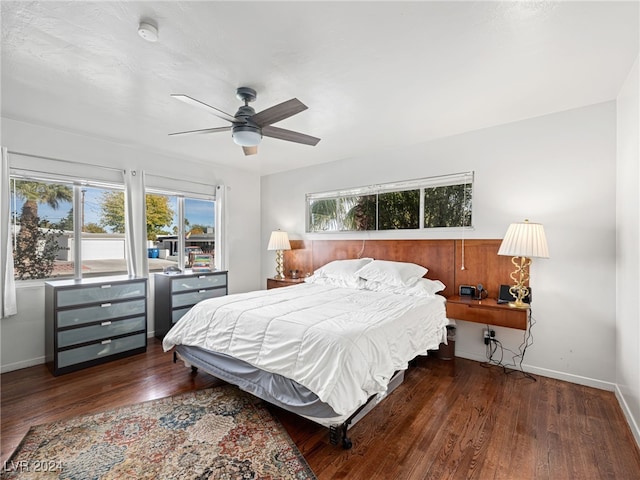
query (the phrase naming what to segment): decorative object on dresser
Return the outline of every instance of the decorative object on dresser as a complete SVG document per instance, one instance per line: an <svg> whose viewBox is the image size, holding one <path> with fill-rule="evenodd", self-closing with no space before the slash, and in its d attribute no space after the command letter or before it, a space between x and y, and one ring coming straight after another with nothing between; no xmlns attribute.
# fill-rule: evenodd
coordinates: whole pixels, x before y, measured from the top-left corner
<svg viewBox="0 0 640 480"><path fill-rule="evenodd" d="M529 292L527 285L529 280L529 268L532 257L543 258L549 258L548 248L543 226L537 223L530 223L527 219L522 223L515 223L510 225L499 249L498 255L512 256L512 262L515 266L515 271L510 275L515 284L509 289L514 298L515 296L515 302L510 302L509 305L516 308L528 308L529 304L525 303L523 299L528 296Z"/></svg>
<svg viewBox="0 0 640 480"><path fill-rule="evenodd" d="M276 272L275 279L284 279L284 273L283 250L290 250L291 248L287 233L279 230L272 232L270 238L268 245L268 250L271 251L276 250Z"/></svg>
<svg viewBox="0 0 640 480"><path fill-rule="evenodd" d="M205 299L227 295L227 271L195 272L188 270L184 273L154 273L154 334L158 339L162 339L175 323L195 304Z"/></svg>
<svg viewBox="0 0 640 480"><path fill-rule="evenodd" d="M193 273L204 272L210 272L213 268L213 255L209 254L194 254L193 259L191 263L191 269Z"/></svg>
<svg viewBox="0 0 640 480"><path fill-rule="evenodd" d="M48 281L45 285L45 339L46 361L53 374L59 375L120 358L145 352L147 343L147 279L127 276L111 276L69 280Z"/></svg>

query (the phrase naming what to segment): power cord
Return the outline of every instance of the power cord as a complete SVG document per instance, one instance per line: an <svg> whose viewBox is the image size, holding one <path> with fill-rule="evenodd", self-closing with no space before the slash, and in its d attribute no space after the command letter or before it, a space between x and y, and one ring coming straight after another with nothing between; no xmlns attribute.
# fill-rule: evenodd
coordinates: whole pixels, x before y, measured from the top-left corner
<svg viewBox="0 0 640 480"><path fill-rule="evenodd" d="M522 365L527 348L533 344L532 328L536 322L531 310L530 312L528 325L523 337L523 341L520 345L517 353L503 346L501 342L493 337L491 337L486 348L486 355L488 360L483 365L487 367L499 366L503 368L503 372L508 375L518 372L522 373L525 378L535 381L538 381L533 375L523 370ZM512 353L512 363L505 364L503 362L505 351ZM494 358L499 348L500 350L500 359ZM489 324L486 328L490 329Z"/></svg>

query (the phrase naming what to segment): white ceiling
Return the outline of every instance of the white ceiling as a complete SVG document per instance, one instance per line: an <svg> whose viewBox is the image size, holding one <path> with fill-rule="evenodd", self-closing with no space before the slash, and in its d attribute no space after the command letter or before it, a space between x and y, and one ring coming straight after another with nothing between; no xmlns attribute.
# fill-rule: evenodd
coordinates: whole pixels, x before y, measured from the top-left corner
<svg viewBox="0 0 640 480"><path fill-rule="evenodd" d="M424 142L435 138L614 99L638 54L639 1L618 2L400 2L142 1L98 2L2 1L2 116L100 137L177 157L189 157L205 164L226 164L263 175L362 155L383 148ZM274 125L322 138L314 147L264 137L257 156L245 156L228 133L169 137L170 132L225 126L229 123L170 97L171 93L184 93L233 115L241 103L234 95L238 86L250 86L259 92L253 106L257 112L296 96L310 109ZM149 43L136 34L139 22L146 19L158 24L159 42Z"/></svg>

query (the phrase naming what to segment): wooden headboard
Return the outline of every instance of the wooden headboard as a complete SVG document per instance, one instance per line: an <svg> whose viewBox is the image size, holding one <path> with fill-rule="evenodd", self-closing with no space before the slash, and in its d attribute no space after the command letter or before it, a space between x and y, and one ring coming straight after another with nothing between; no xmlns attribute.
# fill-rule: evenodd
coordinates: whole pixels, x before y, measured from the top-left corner
<svg viewBox="0 0 640 480"><path fill-rule="evenodd" d="M459 285L476 285L480 283L487 289L490 297L497 297L500 284L512 284L509 275L514 269L510 257L498 256L497 252L502 240L498 239L478 240L464 240L464 271L462 268L463 244L462 240L419 240L291 240L292 249L284 252L284 268L285 276L289 276L289 270L298 270L300 275L311 273L332 260L368 257L381 260L389 260L415 263L430 269L425 277L441 280L447 287L443 293L444 296L457 295Z"/></svg>

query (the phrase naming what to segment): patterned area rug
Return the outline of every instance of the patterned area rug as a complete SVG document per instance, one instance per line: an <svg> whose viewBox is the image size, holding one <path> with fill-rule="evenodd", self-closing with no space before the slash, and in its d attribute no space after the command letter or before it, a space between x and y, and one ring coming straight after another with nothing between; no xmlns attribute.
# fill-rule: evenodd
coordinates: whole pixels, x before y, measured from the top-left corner
<svg viewBox="0 0 640 480"><path fill-rule="evenodd" d="M0 478L52 478L85 480L94 479L242 479L300 480L316 478L292 440L279 422L273 418L260 401L232 386L226 385L120 408L105 412L32 427L3 469Z"/></svg>

